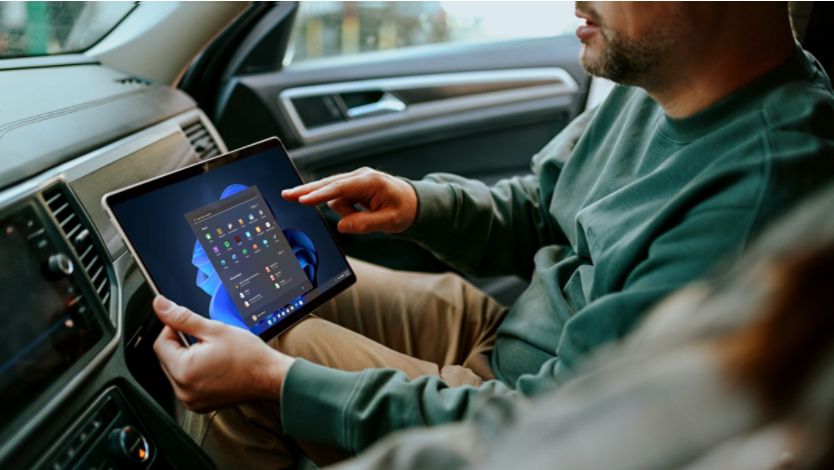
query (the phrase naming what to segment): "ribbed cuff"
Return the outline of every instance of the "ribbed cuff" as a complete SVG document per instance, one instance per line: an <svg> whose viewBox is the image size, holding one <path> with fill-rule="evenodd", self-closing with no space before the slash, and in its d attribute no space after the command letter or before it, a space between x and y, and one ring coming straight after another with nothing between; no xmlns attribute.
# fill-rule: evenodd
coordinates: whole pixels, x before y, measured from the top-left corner
<svg viewBox="0 0 834 470"><path fill-rule="evenodd" d="M329 368L300 359L296 359L284 379L280 399L281 418L284 432L289 436L306 439L349 452L348 425L345 421L345 411L359 388L363 378L363 372L347 372Z"/></svg>
<svg viewBox="0 0 834 470"><path fill-rule="evenodd" d="M432 246L436 246L438 234L447 233L454 221L455 202L456 198L453 188L448 184L440 183L429 180L414 181L403 179L412 185L417 195L418 201L417 215L414 223L410 229L394 236L399 238L422 243Z"/></svg>

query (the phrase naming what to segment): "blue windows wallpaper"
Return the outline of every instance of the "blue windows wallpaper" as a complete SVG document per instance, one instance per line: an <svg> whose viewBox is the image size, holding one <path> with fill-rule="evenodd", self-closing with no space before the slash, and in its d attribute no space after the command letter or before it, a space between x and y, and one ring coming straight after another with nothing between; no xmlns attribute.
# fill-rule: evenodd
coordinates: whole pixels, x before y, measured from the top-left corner
<svg viewBox="0 0 834 470"><path fill-rule="evenodd" d="M257 185L303 271L314 287L331 279L349 267L316 209L285 201L281 195L282 190L302 183L281 148L275 148L221 167L200 175L122 203L113 207L162 294L201 315L235 326L247 328L229 294L185 218L184 214ZM266 328L259 324L249 329L257 335ZM217 228L227 228L225 223Z"/></svg>

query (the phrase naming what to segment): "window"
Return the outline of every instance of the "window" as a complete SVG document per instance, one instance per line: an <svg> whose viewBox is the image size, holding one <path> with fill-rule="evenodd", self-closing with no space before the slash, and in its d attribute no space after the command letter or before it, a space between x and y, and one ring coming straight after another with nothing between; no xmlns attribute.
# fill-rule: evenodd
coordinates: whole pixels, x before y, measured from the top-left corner
<svg viewBox="0 0 834 470"><path fill-rule="evenodd" d="M7 58L37 56L81 52L89 48L100 40L118 24L136 6L135 2L34 2L2 1L0 5L0 59Z"/></svg>
<svg viewBox="0 0 834 470"><path fill-rule="evenodd" d="M312 59L431 44L468 41L485 41L516 38L571 34L581 22L574 15L574 2L428 2L349 2L328 1L324 2L301 2L284 64Z"/></svg>

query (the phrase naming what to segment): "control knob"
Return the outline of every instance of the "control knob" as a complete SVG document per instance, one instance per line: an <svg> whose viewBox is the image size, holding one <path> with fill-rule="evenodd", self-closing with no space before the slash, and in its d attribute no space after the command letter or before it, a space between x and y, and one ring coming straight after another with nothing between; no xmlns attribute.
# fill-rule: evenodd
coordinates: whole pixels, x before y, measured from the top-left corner
<svg viewBox="0 0 834 470"><path fill-rule="evenodd" d="M58 253L50 256L48 260L48 266L49 270L54 277L59 278L71 275L74 270L74 265L69 257L62 253Z"/></svg>
<svg viewBox="0 0 834 470"><path fill-rule="evenodd" d="M119 462L129 465L137 465L148 462L150 458L150 445L148 441L139 430L131 426L126 426L115 430L110 434L109 443L110 451Z"/></svg>

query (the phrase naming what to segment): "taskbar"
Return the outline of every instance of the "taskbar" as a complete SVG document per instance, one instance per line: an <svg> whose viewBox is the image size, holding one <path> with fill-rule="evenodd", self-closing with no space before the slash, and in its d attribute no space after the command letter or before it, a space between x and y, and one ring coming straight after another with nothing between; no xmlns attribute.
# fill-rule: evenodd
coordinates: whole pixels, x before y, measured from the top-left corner
<svg viewBox="0 0 834 470"><path fill-rule="evenodd" d="M275 324L316 297L321 293L326 291L351 275L350 269L347 269L327 281L298 297L286 305L278 309L270 315L266 315L263 319L249 329L254 333L259 334Z"/></svg>

